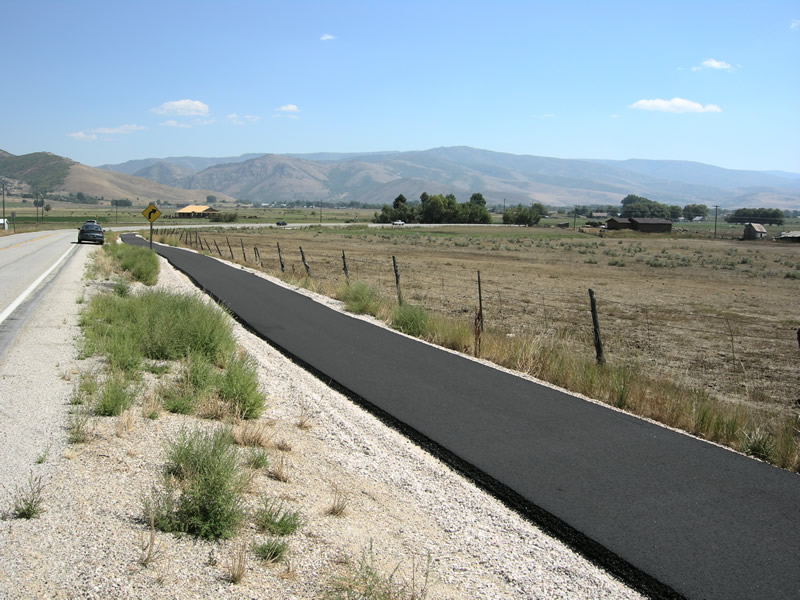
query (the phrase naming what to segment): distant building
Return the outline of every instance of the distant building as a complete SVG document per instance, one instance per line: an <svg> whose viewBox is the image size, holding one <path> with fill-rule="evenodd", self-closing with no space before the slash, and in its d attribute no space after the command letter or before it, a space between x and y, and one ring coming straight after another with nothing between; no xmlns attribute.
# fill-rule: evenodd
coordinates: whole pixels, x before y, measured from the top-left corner
<svg viewBox="0 0 800 600"><path fill-rule="evenodd" d="M202 205L190 205L175 211L178 218L208 218L211 214L218 213L219 211L208 206Z"/></svg>
<svg viewBox="0 0 800 600"><path fill-rule="evenodd" d="M767 237L767 232L764 226L760 224L754 223L746 223L744 228L743 239L748 240L755 240L762 239Z"/></svg>
<svg viewBox="0 0 800 600"><path fill-rule="evenodd" d="M703 216L697 216L692 219L692 222L697 223L705 221Z"/></svg>
<svg viewBox="0 0 800 600"><path fill-rule="evenodd" d="M800 231L793 231L789 232L782 232L777 236L776 240L781 241L789 242L800 243Z"/></svg>
<svg viewBox="0 0 800 600"><path fill-rule="evenodd" d="M667 219L653 218L647 218L631 217L630 220L632 228L637 231L645 233L670 233L672 229L672 221Z"/></svg>
<svg viewBox="0 0 800 600"><path fill-rule="evenodd" d="M613 230L632 229L632 224L630 219L621 217L612 217L606 221L606 225L608 230Z"/></svg>

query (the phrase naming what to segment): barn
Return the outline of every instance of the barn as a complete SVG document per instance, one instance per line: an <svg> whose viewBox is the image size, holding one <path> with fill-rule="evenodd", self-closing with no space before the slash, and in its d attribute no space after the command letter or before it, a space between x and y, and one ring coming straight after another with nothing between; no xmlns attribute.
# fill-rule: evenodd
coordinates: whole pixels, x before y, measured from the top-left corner
<svg viewBox="0 0 800 600"><path fill-rule="evenodd" d="M630 220L632 229L645 233L670 233L672 229L672 223L669 219L653 218L647 218L631 217Z"/></svg>
<svg viewBox="0 0 800 600"><path fill-rule="evenodd" d="M606 221L606 225L608 230L614 230L631 229L632 225L630 219L626 218L618 217L612 217Z"/></svg>
<svg viewBox="0 0 800 600"><path fill-rule="evenodd" d="M764 226L760 224L754 223L746 223L744 229L743 235L743 239L748 240L755 240L762 239L767 237L767 232Z"/></svg>

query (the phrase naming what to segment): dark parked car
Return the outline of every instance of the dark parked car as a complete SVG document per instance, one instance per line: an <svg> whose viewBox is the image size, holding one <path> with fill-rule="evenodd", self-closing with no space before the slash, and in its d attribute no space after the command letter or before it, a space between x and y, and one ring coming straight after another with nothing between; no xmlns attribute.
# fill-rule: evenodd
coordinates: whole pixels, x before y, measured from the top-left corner
<svg viewBox="0 0 800 600"><path fill-rule="evenodd" d="M278 226L286 226L287 224L286 222L281 220L282 221L277 221L276 224Z"/></svg>
<svg viewBox="0 0 800 600"><path fill-rule="evenodd" d="M104 233L102 227L95 222L86 222L80 228L78 236L78 243L81 243L85 241L92 242L100 244L104 244Z"/></svg>

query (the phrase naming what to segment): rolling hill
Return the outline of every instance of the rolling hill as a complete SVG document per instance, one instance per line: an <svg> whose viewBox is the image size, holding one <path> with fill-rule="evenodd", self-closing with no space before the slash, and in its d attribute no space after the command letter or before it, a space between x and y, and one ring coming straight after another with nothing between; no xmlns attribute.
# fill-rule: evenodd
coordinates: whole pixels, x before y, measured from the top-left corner
<svg viewBox="0 0 800 600"><path fill-rule="evenodd" d="M83 193L92 196L103 197L107 199L129 199L143 205L158 200L176 204L204 204L208 195L216 195L219 201L236 201L223 193L197 189L192 190L166 186L146 178L93 168L50 153L40 152L18 156L14 156L0 149L0 176L22 183L20 189L34 192L38 190L54 193Z"/></svg>
<svg viewBox="0 0 800 600"><path fill-rule="evenodd" d="M539 202L554 206L567 206L575 204L616 204L628 194L642 195L662 203L683 205L695 203L733 208L744 206L798 209L800 205L800 174L733 170L687 161L628 160L624 161L566 159L499 153L467 147L450 147L411 152L343 153L322 153L299 155L241 155L242 160L189 158L134 161L120 165L104 165L104 169L125 171L148 162L149 169L133 171L144 177L188 189L214 190L246 201L259 202L305 201L310 203L355 201L376 204L390 203L400 193L414 199L423 191L430 193L454 193L461 201L477 190L491 203L520 203ZM182 168L199 167L215 160L224 161L183 176L178 171L151 167L160 162Z"/></svg>

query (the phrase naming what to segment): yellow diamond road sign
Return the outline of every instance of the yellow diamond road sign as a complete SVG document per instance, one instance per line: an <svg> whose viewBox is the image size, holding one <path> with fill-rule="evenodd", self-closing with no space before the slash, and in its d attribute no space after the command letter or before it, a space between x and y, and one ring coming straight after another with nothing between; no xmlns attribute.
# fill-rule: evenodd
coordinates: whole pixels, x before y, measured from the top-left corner
<svg viewBox="0 0 800 600"><path fill-rule="evenodd" d="M156 206L152 205L148 205L142 212L143 216L151 222L151 223L161 216L162 214Z"/></svg>

